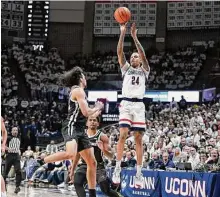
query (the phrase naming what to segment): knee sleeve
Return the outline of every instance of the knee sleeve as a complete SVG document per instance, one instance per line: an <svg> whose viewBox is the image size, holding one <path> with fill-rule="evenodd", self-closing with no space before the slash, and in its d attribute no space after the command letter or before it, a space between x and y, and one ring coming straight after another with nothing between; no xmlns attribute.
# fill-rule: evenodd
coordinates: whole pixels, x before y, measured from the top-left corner
<svg viewBox="0 0 220 197"><path fill-rule="evenodd" d="M77 194L77 196L82 197L86 197L86 193L84 187L85 182L86 184L86 174L82 173L78 173L76 172L74 176L74 184L75 190Z"/></svg>

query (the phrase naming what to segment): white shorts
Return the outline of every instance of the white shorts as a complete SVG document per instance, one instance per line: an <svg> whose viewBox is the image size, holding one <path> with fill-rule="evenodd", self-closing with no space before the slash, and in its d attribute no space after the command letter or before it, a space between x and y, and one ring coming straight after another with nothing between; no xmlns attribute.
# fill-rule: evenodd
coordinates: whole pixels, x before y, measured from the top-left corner
<svg viewBox="0 0 220 197"><path fill-rule="evenodd" d="M145 109L145 106L143 102L132 102L124 100L122 100L119 107L119 113L120 111L119 120L119 127L121 128L126 127L131 128L132 131L145 131L146 129Z"/></svg>

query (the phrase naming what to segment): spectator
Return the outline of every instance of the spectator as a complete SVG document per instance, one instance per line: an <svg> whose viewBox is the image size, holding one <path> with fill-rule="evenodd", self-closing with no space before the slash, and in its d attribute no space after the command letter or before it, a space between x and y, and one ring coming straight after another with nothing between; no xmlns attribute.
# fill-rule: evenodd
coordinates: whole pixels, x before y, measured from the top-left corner
<svg viewBox="0 0 220 197"><path fill-rule="evenodd" d="M208 158L206 152L200 152L200 156L199 159L200 157L200 162L201 164L205 164Z"/></svg>
<svg viewBox="0 0 220 197"><path fill-rule="evenodd" d="M219 163L219 159L218 150L216 149L212 149L210 155L210 156L206 162L208 164L218 164Z"/></svg>
<svg viewBox="0 0 220 197"><path fill-rule="evenodd" d="M179 108L182 110L186 110L187 108L187 102L184 97L182 94L181 99L179 102Z"/></svg>
<svg viewBox="0 0 220 197"><path fill-rule="evenodd" d="M145 152L144 155L143 164L143 168L148 168L149 163L150 159L150 154L147 152Z"/></svg>
<svg viewBox="0 0 220 197"><path fill-rule="evenodd" d="M172 162L174 161L172 161L168 158L169 156L170 155L166 152L164 152L162 156L163 158L163 163L166 169L167 168L175 168L175 164Z"/></svg>
<svg viewBox="0 0 220 197"><path fill-rule="evenodd" d="M50 154L48 155L58 152L58 148L56 144L55 146L55 143L52 139L49 145L47 145L46 150L47 154Z"/></svg>
<svg viewBox="0 0 220 197"><path fill-rule="evenodd" d="M218 125L217 124L213 124L211 128L212 130L212 137L215 138L218 136Z"/></svg>
<svg viewBox="0 0 220 197"><path fill-rule="evenodd" d="M186 138L184 137L182 137L181 140L179 147L180 145L180 149L184 149L183 148L186 144Z"/></svg>
<svg viewBox="0 0 220 197"><path fill-rule="evenodd" d="M32 151L30 146L28 146L28 148L25 152L25 156L28 158L31 156L33 156L33 151Z"/></svg>
<svg viewBox="0 0 220 197"><path fill-rule="evenodd" d="M200 162L199 155L196 151L196 148L195 147L191 147L190 150L190 156L188 162L191 163L192 167L193 171L199 163Z"/></svg>
<svg viewBox="0 0 220 197"><path fill-rule="evenodd" d="M126 154L126 163L127 167L135 167L135 166L137 162L134 158L133 156L132 158L132 155L130 151L129 150Z"/></svg>
<svg viewBox="0 0 220 197"><path fill-rule="evenodd" d="M193 129L195 127L203 125L204 122L203 121L202 117L197 114L199 113L195 112L194 113L194 117L191 118L190 123L190 128Z"/></svg>
<svg viewBox="0 0 220 197"><path fill-rule="evenodd" d="M172 101L170 103L170 107L171 109L178 108L177 102L176 102L174 97L172 97Z"/></svg>
<svg viewBox="0 0 220 197"><path fill-rule="evenodd" d="M27 162L26 167L26 176L28 180L30 180L34 173L40 165L39 164L36 159L35 160L32 154Z"/></svg>
<svg viewBox="0 0 220 197"><path fill-rule="evenodd" d="M36 146L35 148L35 152L33 154L35 159L37 159L40 155L40 150L39 146Z"/></svg>
<svg viewBox="0 0 220 197"><path fill-rule="evenodd" d="M176 147L174 151L174 155L172 160L174 163L175 164L181 160L181 149L178 147Z"/></svg>
<svg viewBox="0 0 220 197"><path fill-rule="evenodd" d="M163 161L159 159L159 157L158 153L154 152L153 154L152 152L152 159L149 163L149 169L159 169L163 167Z"/></svg>

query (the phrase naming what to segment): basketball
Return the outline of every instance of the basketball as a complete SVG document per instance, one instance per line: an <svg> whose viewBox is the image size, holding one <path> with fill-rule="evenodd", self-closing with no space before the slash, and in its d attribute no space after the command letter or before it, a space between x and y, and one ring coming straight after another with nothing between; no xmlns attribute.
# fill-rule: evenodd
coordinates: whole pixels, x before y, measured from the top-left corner
<svg viewBox="0 0 220 197"><path fill-rule="evenodd" d="M114 13L114 17L115 19L118 23L123 24L129 21L131 17L131 13L129 9L125 7L119 7L119 9L118 7Z"/></svg>

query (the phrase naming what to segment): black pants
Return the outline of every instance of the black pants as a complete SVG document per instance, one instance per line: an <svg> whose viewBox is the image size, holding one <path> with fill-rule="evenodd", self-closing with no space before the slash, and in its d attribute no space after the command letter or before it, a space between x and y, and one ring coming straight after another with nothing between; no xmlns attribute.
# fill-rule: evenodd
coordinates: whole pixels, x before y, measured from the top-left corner
<svg viewBox="0 0 220 197"><path fill-rule="evenodd" d="M15 170L16 178L16 187L19 187L21 182L21 172L20 159L20 155L17 153L8 153L6 157L5 164L5 169L4 178L6 183L6 179L10 170L13 164Z"/></svg>
<svg viewBox="0 0 220 197"><path fill-rule="evenodd" d="M86 174L86 170L87 170L86 166L82 165L76 171L74 177L74 182L75 190L76 192L78 197L86 197L86 194L84 186L86 185L87 181ZM96 172L97 178L97 182L99 185L101 190L106 196L113 197L119 197L118 193L115 191L111 189L111 185L106 174L105 169L97 169L97 174Z"/></svg>

